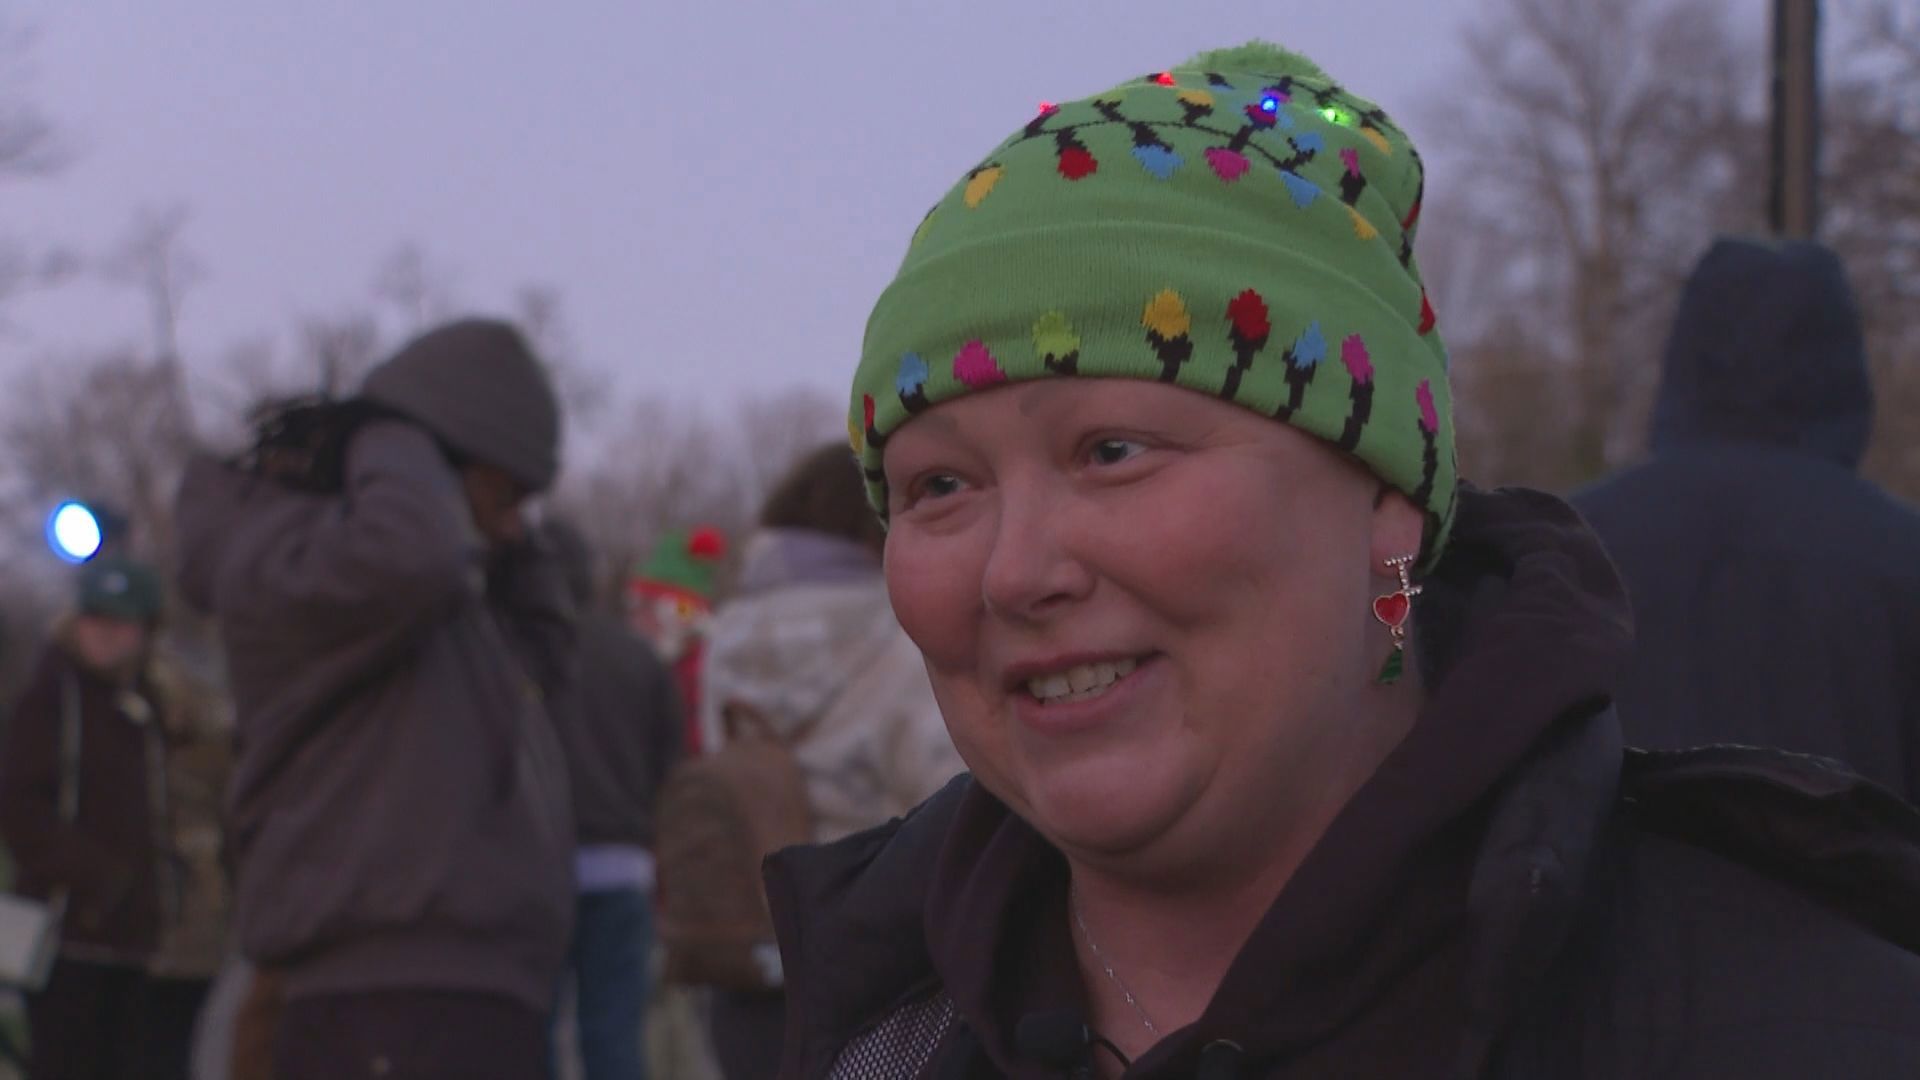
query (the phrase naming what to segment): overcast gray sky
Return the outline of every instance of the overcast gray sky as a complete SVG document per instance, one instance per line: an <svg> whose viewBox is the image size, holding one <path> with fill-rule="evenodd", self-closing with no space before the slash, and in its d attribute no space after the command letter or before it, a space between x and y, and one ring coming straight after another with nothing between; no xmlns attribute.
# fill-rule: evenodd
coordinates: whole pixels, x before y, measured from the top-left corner
<svg viewBox="0 0 1920 1080"><path fill-rule="evenodd" d="M402 241L415 241L451 270L470 308L500 307L521 281L558 286L580 351L630 393L803 385L843 394L868 313L926 207L1044 100L1082 96L1213 47L1260 35L1297 48L1406 119L1459 55L1459 31L1475 0L1113 0L1069 3L1040 0L620 3L592 0L542 4L443 0L336 0L294 4L239 0L14 0L9 14L36 30L31 89L79 154L58 178L8 185L5 229L98 252L123 233L136 207L185 201L195 213L188 238L211 275L188 299L182 329L188 355L215 356L238 338L285 332L299 317L365 306L375 265ZM81 285L17 303L0 351L14 366L58 349L138 339L147 323L140 299L128 291Z"/></svg>

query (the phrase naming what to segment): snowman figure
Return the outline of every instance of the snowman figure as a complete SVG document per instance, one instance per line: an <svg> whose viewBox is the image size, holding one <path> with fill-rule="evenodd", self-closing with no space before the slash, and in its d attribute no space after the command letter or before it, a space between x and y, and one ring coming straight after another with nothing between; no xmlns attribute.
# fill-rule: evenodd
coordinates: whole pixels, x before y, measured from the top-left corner
<svg viewBox="0 0 1920 1080"><path fill-rule="evenodd" d="M651 644L662 661L672 667L685 712L684 728L688 753L700 753L699 710L700 673L706 630L712 618L714 586L727 552L725 536L716 529L703 527L690 532L672 531L663 535L649 557L641 563L628 582L626 592L628 617L632 629Z"/></svg>

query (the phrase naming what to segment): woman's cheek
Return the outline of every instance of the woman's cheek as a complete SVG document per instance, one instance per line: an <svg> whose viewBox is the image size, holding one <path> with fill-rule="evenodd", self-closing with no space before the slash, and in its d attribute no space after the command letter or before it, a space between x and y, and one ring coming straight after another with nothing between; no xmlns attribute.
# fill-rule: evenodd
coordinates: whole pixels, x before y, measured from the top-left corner
<svg viewBox="0 0 1920 1080"><path fill-rule="evenodd" d="M995 709L990 688L982 685L979 640L985 612L981 588L986 556L977 551L966 534L928 535L898 524L886 543L886 577L897 620L922 652L941 715L958 752L973 772L993 773L992 763L998 756L993 746L1001 736L991 729Z"/></svg>
<svg viewBox="0 0 1920 1080"><path fill-rule="evenodd" d="M932 664L944 669L969 662L976 637L977 621L982 610L978 573L969 576L969 571L984 566L970 558L965 536L932 536L905 524L897 524L888 538L885 551L885 576L894 613L906 632Z"/></svg>
<svg viewBox="0 0 1920 1080"><path fill-rule="evenodd" d="M995 730L991 708L980 697L971 680L944 676L930 671L937 703L950 738L969 771L984 780L996 780L1000 775L999 763L1003 756L1004 731Z"/></svg>

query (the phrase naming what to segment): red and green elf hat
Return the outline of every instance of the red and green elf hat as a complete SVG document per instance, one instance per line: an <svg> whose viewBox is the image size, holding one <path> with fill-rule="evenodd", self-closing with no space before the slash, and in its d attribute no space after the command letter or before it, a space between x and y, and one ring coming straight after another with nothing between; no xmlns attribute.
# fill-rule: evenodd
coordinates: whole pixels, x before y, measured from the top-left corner
<svg viewBox="0 0 1920 1080"><path fill-rule="evenodd" d="M712 527L702 527L691 531L672 530L662 535L648 558L638 566L628 583L629 595L654 598L667 597L698 610L710 610L717 575L727 550L724 534Z"/></svg>

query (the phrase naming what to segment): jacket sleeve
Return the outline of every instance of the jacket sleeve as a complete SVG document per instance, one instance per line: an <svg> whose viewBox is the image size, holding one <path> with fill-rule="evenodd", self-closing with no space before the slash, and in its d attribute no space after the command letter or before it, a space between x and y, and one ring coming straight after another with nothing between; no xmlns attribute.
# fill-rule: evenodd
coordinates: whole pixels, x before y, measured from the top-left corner
<svg viewBox="0 0 1920 1080"><path fill-rule="evenodd" d="M530 530L528 540L504 553L491 566L487 585L489 601L498 615L517 658L546 698L556 698L578 675L578 611L567 578L565 566L538 529Z"/></svg>
<svg viewBox="0 0 1920 1080"><path fill-rule="evenodd" d="M685 754L685 719L684 706L671 671L653 655L649 646L636 641L636 647L646 649L654 673L652 693L645 704L646 714L639 718L648 725L649 759L648 790L656 800L665 785L666 777Z"/></svg>
<svg viewBox="0 0 1920 1080"><path fill-rule="evenodd" d="M388 421L370 425L356 436L350 448L345 492L305 528L284 529L267 538L239 584L248 608L325 646L361 638L374 631L402 636L438 618L465 596L477 596L484 585L485 545L473 523L458 478L430 435L408 423Z"/></svg>
<svg viewBox="0 0 1920 1080"><path fill-rule="evenodd" d="M132 876L119 859L78 828L62 820L59 813L61 700L63 664L50 646L12 709L0 746L0 828L18 876L27 876L52 886L95 897L108 896L131 884Z"/></svg>

